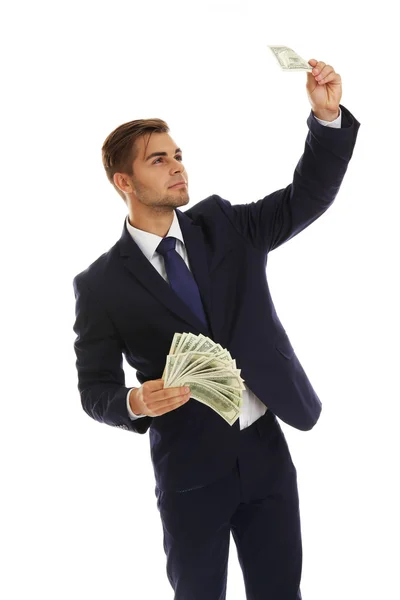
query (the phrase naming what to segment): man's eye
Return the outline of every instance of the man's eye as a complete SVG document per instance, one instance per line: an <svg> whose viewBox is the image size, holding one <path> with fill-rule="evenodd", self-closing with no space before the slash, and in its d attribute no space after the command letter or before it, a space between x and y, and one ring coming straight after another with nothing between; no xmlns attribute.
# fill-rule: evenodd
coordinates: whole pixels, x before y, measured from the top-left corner
<svg viewBox="0 0 400 600"><path fill-rule="evenodd" d="M153 164L156 164L158 160L160 160L163 158L161 157L160 157L154 161ZM182 156L178 155L177 158L178 159L181 161L182 161Z"/></svg>

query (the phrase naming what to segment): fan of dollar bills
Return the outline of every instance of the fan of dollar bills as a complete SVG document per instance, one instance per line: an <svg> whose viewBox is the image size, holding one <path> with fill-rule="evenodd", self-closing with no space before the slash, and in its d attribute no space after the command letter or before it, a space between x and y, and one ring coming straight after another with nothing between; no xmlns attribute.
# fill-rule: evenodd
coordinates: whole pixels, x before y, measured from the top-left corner
<svg viewBox="0 0 400 600"><path fill-rule="evenodd" d="M191 397L208 406L215 411L232 426L239 417L242 404L242 392L245 388L243 380L240 376L240 369L236 369L236 362L231 356L229 351L209 338L201 334L197 336L191 333L175 333L171 345L162 377L164 381L164 388L184 386L189 386Z"/></svg>

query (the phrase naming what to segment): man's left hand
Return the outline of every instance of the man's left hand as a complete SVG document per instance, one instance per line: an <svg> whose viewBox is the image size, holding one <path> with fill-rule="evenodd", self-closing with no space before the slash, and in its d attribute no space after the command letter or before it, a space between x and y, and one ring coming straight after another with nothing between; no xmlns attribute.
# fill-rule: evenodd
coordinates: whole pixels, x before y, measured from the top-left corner
<svg viewBox="0 0 400 600"><path fill-rule="evenodd" d="M313 68L312 72L307 72L307 82L306 87L309 100L311 104L314 115L318 118L329 121L335 120L339 115L339 105L342 94L342 85L341 76L334 70L332 66L320 61L311 58L308 62Z"/></svg>

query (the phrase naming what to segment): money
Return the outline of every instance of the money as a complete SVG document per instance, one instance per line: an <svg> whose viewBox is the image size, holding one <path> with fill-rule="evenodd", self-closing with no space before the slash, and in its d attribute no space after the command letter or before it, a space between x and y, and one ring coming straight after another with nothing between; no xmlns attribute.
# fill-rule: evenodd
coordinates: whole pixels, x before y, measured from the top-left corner
<svg viewBox="0 0 400 600"><path fill-rule="evenodd" d="M232 426L240 416L242 404L242 392L245 387L235 360L231 356L228 350L202 334L196 336L191 333L175 333L171 345L162 377L164 381L164 388L184 386L189 385L191 397L214 410Z"/></svg>
<svg viewBox="0 0 400 600"><path fill-rule="evenodd" d="M313 68L311 65L291 49L285 46L268 46L271 50L280 65L282 70L287 71L306 71L311 72Z"/></svg>

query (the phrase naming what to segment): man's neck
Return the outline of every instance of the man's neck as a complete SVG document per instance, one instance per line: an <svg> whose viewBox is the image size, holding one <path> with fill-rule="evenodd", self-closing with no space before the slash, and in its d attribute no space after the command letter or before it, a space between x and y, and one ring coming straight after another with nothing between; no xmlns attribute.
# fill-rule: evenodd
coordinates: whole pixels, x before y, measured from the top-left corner
<svg viewBox="0 0 400 600"><path fill-rule="evenodd" d="M174 217L174 210L170 214L158 215L158 218L156 220L154 217L137 220L134 219L133 215L129 214L128 219L131 226L146 232L154 234L164 238L167 234L172 224Z"/></svg>

